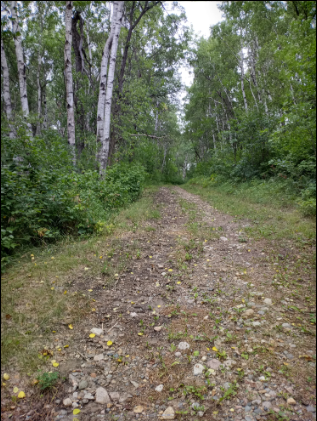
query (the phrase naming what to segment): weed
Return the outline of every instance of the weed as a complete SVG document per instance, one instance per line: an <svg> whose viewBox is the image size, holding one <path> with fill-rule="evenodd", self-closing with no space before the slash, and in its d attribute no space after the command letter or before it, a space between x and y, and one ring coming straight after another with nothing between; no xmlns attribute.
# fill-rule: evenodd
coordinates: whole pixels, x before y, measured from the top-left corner
<svg viewBox="0 0 317 421"><path fill-rule="evenodd" d="M53 388L56 384L59 377L59 373L57 372L43 372L45 373L41 373L37 376L38 384L39 386L41 391L45 391Z"/></svg>

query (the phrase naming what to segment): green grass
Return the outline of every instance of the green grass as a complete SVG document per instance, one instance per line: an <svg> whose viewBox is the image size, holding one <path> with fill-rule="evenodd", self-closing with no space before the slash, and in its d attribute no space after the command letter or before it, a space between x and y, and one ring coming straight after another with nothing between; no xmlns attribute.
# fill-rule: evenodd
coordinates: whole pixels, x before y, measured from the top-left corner
<svg viewBox="0 0 317 421"><path fill-rule="evenodd" d="M28 373L33 373L45 363L45 359L39 359L39 353L45 344L54 343L57 336L64 332L63 342L70 341L71 332L67 327L68 323L76 324L86 315L91 313L92 302L85 291L74 292L76 285L76 279L88 284L92 276L100 276L108 286L114 281L114 273L120 273L125 268L125 264L137 253L138 244L128 245L120 238L129 231L144 230L143 222L152 220L158 217L159 212L154 200L154 195L159 187L152 187L145 190L141 199L135 202L108 221L102 233L80 241L68 237L56 244L24 250L23 254L16 255L1 280L1 361L3 366L11 366ZM115 254L120 255L119 259L111 259ZM70 287L74 281L75 288ZM66 321L66 327L61 323Z"/></svg>
<svg viewBox="0 0 317 421"><path fill-rule="evenodd" d="M199 180L196 179L181 187L191 193L197 194L218 210L231 215L238 219L247 219L251 222L252 227L245 229L249 234L258 238L283 239L293 239L303 242L316 238L316 224L314 218L304 217L296 207L294 197L289 194L283 193L280 185L275 185L272 183L248 183L235 186L229 183L219 185L213 184L203 179Z"/></svg>

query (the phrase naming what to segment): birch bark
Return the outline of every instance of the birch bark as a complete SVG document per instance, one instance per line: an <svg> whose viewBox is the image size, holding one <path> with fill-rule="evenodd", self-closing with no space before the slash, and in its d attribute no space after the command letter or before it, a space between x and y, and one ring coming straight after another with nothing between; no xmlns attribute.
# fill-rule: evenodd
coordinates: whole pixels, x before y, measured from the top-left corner
<svg viewBox="0 0 317 421"><path fill-rule="evenodd" d="M71 54L72 38L72 17L73 1L66 1L65 18L65 45L64 54L65 76L66 89L67 123L67 128L68 142L70 146L72 151L73 161L74 165L76 164L75 143L75 131L74 108L73 79L72 72Z"/></svg>
<svg viewBox="0 0 317 421"><path fill-rule="evenodd" d="M243 51L241 47L240 56L240 70L241 74L240 78L241 82L241 88L244 102L244 106L247 113L248 111L248 107L246 95L244 85L244 60Z"/></svg>
<svg viewBox="0 0 317 421"><path fill-rule="evenodd" d="M12 26L12 31L14 35L14 40L16 56L17 60L18 76L19 82L20 98L21 102L22 112L25 117L29 117L29 109L27 93L26 72L26 68L23 56L22 39L20 34L20 30L18 22L17 11L17 1L11 1ZM32 133L31 125L27 123L29 134L31 137Z"/></svg>
<svg viewBox="0 0 317 421"><path fill-rule="evenodd" d="M5 111L7 118L9 122L9 126L10 130L9 135L10 139L15 137L15 131L11 123L10 124L10 120L12 120L12 104L11 99L10 88L9 71L4 48L3 40L1 40L1 65L3 76L3 94Z"/></svg>
<svg viewBox="0 0 317 421"><path fill-rule="evenodd" d="M110 32L103 51L102 59L101 63L100 80L98 101L97 112L97 147L98 149L98 144L102 142L104 135L105 114L106 92L107 82L108 64L112 42L114 34L116 20L119 3L117 0L113 4L113 10L111 26Z"/></svg>
<svg viewBox="0 0 317 421"><path fill-rule="evenodd" d="M100 155L100 173L104 174L106 170L109 152L110 136L111 109L113 88L114 82L114 77L118 45L119 37L121 28L121 24L123 15L124 1L119 1L118 4L117 15L114 24L114 32L111 49L107 85L106 95L105 112L105 121L101 152Z"/></svg>
<svg viewBox="0 0 317 421"><path fill-rule="evenodd" d="M38 51L38 59L37 78L37 100L38 108L37 106L38 112L38 119L36 131L36 135L39 136L41 132L41 125L40 121L41 115L41 102L42 98L41 87L40 79L41 63L41 46L39 46Z"/></svg>

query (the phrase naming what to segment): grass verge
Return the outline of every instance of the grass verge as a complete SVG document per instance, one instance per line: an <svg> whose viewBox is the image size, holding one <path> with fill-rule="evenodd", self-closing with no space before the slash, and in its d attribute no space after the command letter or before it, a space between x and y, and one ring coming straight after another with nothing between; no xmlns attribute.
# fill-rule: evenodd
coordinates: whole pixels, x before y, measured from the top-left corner
<svg viewBox="0 0 317 421"><path fill-rule="evenodd" d="M197 179L194 183L190 182L182 187L189 192L198 195L209 203L218 210L229 214L238 219L242 218L247 219L254 225L246 230L256 238L281 239L289 239L296 240L302 243L316 238L316 223L314 219L309 217L304 217L295 206L295 203L290 196L286 195L283 196L276 186L260 185L242 185L237 187L227 184L218 185L210 183L207 185Z"/></svg>

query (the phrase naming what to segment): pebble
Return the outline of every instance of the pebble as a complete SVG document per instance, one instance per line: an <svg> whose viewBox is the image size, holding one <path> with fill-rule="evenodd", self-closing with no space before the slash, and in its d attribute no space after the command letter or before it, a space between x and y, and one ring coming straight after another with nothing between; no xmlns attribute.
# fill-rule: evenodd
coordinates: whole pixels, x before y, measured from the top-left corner
<svg viewBox="0 0 317 421"><path fill-rule="evenodd" d="M291 326L289 323L284 323L283 322L282 327L287 329L292 327Z"/></svg>
<svg viewBox="0 0 317 421"><path fill-rule="evenodd" d="M168 407L164 412L161 417L162 419L167 420L171 420L175 419L175 412L173 408L172 407Z"/></svg>
<svg viewBox="0 0 317 421"><path fill-rule="evenodd" d="M202 374L204 370L204 366L200 364L195 364L193 370L194 377L195 376Z"/></svg>
<svg viewBox="0 0 317 421"><path fill-rule="evenodd" d="M224 241L228 241L228 239L227 238L222 236L221 238L220 236L220 240Z"/></svg>
<svg viewBox="0 0 317 421"><path fill-rule="evenodd" d="M267 411L272 408L272 406L271 402L267 401L265 401L264 403L263 401L263 405L262 403L264 409Z"/></svg>
<svg viewBox="0 0 317 421"><path fill-rule="evenodd" d="M268 305L272 305L273 304L272 299L268 298L265 298L264 301L265 304Z"/></svg>
<svg viewBox="0 0 317 421"><path fill-rule="evenodd" d="M137 313L133 312L131 312L130 315L130 317L134 317L132 318L137 317Z"/></svg>
<svg viewBox="0 0 317 421"><path fill-rule="evenodd" d="M163 391L164 386L162 384L158 386L155 388L155 391L159 392L159 393Z"/></svg>
<svg viewBox="0 0 317 421"><path fill-rule="evenodd" d="M315 407L311 405L309 405L306 409L308 412L315 413L316 411L316 407Z"/></svg>
<svg viewBox="0 0 317 421"><path fill-rule="evenodd" d="M176 352L175 355L177 357L181 357L182 353L181 355L181 352Z"/></svg>
<svg viewBox="0 0 317 421"><path fill-rule="evenodd" d="M254 314L254 310L250 309L246 310L243 314L243 317L249 317L253 315Z"/></svg>
<svg viewBox="0 0 317 421"><path fill-rule="evenodd" d="M261 326L261 322L255 321L257 322L253 322L252 324L254 327L258 327Z"/></svg>
<svg viewBox="0 0 317 421"><path fill-rule="evenodd" d="M154 327L154 330L158 332L162 330L163 326L156 326L158 327Z"/></svg>
<svg viewBox="0 0 317 421"><path fill-rule="evenodd" d="M99 328L92 328L90 332L95 334L95 335L99 336L103 333L103 329Z"/></svg>
<svg viewBox="0 0 317 421"><path fill-rule="evenodd" d="M100 361L104 359L104 355L103 354L99 354L94 356L94 361Z"/></svg>
<svg viewBox="0 0 317 421"><path fill-rule="evenodd" d="M83 398L84 399L90 400L94 400L94 396L90 393L86 393Z"/></svg>
<svg viewBox="0 0 317 421"><path fill-rule="evenodd" d="M96 398L95 396L96 403L105 404L111 403L110 397L109 396L107 392L103 387L100 387L96 389Z"/></svg>
<svg viewBox="0 0 317 421"><path fill-rule="evenodd" d="M290 405L296 405L296 401L292 398L288 398L287 400L287 404Z"/></svg>
<svg viewBox="0 0 317 421"><path fill-rule="evenodd" d="M72 400L69 398L67 398L63 400L63 405L67 407L67 406L71 406L72 404Z"/></svg>
<svg viewBox="0 0 317 421"><path fill-rule="evenodd" d="M219 369L221 364L219 360L215 359L214 359L207 361L207 365L210 369L217 370Z"/></svg>
<svg viewBox="0 0 317 421"><path fill-rule="evenodd" d="M178 349L182 350L186 350L186 349L190 348L190 345L186 342L180 342L178 346Z"/></svg>
<svg viewBox="0 0 317 421"><path fill-rule="evenodd" d="M83 380L79 383L78 388L80 390L82 390L87 388L88 386L88 382L85 380Z"/></svg>
<svg viewBox="0 0 317 421"><path fill-rule="evenodd" d="M142 413L144 410L143 406L136 406L135 408L134 406L133 412L137 414Z"/></svg>

